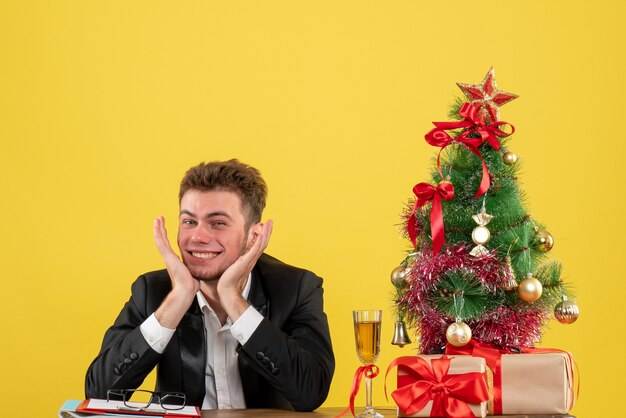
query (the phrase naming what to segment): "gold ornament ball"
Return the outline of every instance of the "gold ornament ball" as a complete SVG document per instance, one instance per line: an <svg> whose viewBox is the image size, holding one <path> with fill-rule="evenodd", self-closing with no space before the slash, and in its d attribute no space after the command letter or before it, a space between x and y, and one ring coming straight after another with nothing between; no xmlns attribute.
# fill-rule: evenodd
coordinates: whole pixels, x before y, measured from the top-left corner
<svg viewBox="0 0 626 418"><path fill-rule="evenodd" d="M565 324L570 324L574 322L578 319L579 313L579 309L577 305L573 302L569 301L566 299L558 304L557 304L554 310L554 316L560 323Z"/></svg>
<svg viewBox="0 0 626 418"><path fill-rule="evenodd" d="M554 244L554 240L552 236L548 231L544 230L539 230L536 234L535 240L537 248L544 252L548 252L553 248Z"/></svg>
<svg viewBox="0 0 626 418"><path fill-rule="evenodd" d="M469 326L463 322L458 321L453 323L447 328L446 333L446 338L449 343L454 346L459 347L466 345L470 341L472 336L472 332Z"/></svg>
<svg viewBox="0 0 626 418"><path fill-rule="evenodd" d="M512 152L508 151L504 153L503 158L504 163L508 165L512 165L516 163L517 161L517 155Z"/></svg>
<svg viewBox="0 0 626 418"><path fill-rule="evenodd" d="M490 232L485 226L481 225L478 225L472 232L472 239L474 243L478 245L482 245L490 241Z"/></svg>
<svg viewBox="0 0 626 418"><path fill-rule="evenodd" d="M408 268L404 266L400 265L393 270L391 274L391 281L394 286L400 287L404 287L406 284L406 276L408 272Z"/></svg>
<svg viewBox="0 0 626 418"><path fill-rule="evenodd" d="M542 284L535 277L529 276L524 279L519 283L518 288L518 293L521 299L527 302L534 302L540 298L542 294Z"/></svg>

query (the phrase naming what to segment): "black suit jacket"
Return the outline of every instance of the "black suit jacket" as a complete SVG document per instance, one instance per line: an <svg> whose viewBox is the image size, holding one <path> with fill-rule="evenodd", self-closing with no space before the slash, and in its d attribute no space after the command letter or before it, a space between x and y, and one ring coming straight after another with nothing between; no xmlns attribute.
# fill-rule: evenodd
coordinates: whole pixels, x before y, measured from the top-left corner
<svg viewBox="0 0 626 418"><path fill-rule="evenodd" d="M287 265L263 253L252 272L252 281L248 300L265 318L244 346L238 345L238 362L247 408L278 408L308 411L318 408L327 397L335 365L326 315L323 311L322 279L308 271ZM126 389L138 387L153 368L157 367L157 391L186 392L188 404L201 406L205 393L206 344L202 314L195 300L181 321L164 352L160 355L148 345L138 328L158 307L171 289L171 281L165 269L140 276L132 285L132 294L112 327L107 330L100 352L87 371L85 388L86 398L106 398L107 389Z"/></svg>

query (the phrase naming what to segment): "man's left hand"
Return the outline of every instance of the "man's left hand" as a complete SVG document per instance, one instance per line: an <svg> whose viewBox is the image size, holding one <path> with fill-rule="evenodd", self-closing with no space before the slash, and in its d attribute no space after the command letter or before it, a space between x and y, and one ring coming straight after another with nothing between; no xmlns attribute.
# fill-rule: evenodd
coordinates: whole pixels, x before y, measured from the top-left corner
<svg viewBox="0 0 626 418"><path fill-rule="evenodd" d="M259 228L252 227L250 233L253 234L250 244L249 249L234 262L222 275L218 281L217 286L217 291L220 298L221 305L234 323L244 311L248 308L249 304L242 296L242 292L250 273L261 255L268 245L273 227L273 221L270 220L263 224L258 224Z"/></svg>

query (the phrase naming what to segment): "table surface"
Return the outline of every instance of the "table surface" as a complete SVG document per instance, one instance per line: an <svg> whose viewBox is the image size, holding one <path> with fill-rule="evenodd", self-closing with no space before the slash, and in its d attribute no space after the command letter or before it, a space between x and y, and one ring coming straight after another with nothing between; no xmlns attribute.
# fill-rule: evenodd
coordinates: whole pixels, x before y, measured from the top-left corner
<svg viewBox="0 0 626 418"><path fill-rule="evenodd" d="M324 407L312 412L297 412L275 409L250 409L228 410L203 410L201 414L203 418L210 418L214 417L229 418L264 417L298 417L302 418L306 417L323 418L327 418L334 417L343 411L345 408L337 407ZM576 418L570 415L507 415L501 417L514 418ZM397 413L395 408L386 407L377 409L385 418L392 417L397 417ZM344 417L347 418L353 417L349 411ZM494 416L492 415L488 418L496 418L501 416Z"/></svg>

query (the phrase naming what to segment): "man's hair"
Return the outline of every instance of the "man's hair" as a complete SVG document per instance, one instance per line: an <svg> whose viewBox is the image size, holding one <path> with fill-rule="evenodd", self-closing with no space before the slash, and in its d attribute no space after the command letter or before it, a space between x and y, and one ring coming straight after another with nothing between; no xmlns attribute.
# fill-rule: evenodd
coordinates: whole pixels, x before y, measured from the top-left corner
<svg viewBox="0 0 626 418"><path fill-rule="evenodd" d="M186 192L190 190L209 191L228 191L236 193L241 198L242 209L244 213L246 230L254 223L259 223L266 204L267 187L259 171L255 168L242 163L235 159L223 162L217 161L202 163L189 169L181 181L179 195L179 203Z"/></svg>

